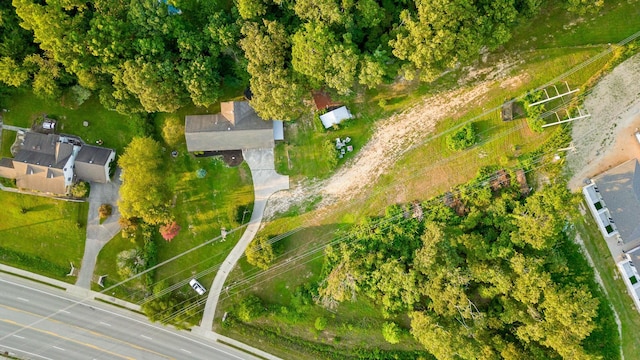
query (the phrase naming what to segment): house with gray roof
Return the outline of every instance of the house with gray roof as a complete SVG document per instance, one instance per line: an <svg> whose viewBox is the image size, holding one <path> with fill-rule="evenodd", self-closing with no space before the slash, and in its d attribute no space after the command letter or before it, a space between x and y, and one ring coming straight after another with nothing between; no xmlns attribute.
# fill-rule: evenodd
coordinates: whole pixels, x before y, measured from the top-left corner
<svg viewBox="0 0 640 360"><path fill-rule="evenodd" d="M259 148L273 148L276 140L283 140L282 121L262 120L247 101L221 102L221 113L215 114L185 116L185 135L188 151L213 151L236 150Z"/></svg>
<svg viewBox="0 0 640 360"><path fill-rule="evenodd" d="M621 244L628 244L640 240L640 165L637 159L632 159L593 178L591 184L583 188L583 193L604 237L616 236Z"/></svg>
<svg viewBox="0 0 640 360"><path fill-rule="evenodd" d="M115 158L115 151L111 149L101 148L84 144L79 138L73 136L52 134L44 134L33 132L26 132L22 138L19 148L13 159L7 158L0 159L0 176L16 180L16 186L21 189L29 190L58 195L65 195L73 183L78 180L92 181L105 183L109 181L109 165Z"/></svg>
<svg viewBox="0 0 640 360"><path fill-rule="evenodd" d="M636 266L640 263L640 164L637 159L632 159L591 179L591 183L582 189L589 209L593 216L615 261L624 282L635 304L638 311L640 311L640 274Z"/></svg>
<svg viewBox="0 0 640 360"><path fill-rule="evenodd" d="M115 158L115 151L111 149L89 145L83 145L80 149L75 159L75 169L77 177L85 181L102 183L106 183L110 181L109 174L110 169L109 165Z"/></svg>

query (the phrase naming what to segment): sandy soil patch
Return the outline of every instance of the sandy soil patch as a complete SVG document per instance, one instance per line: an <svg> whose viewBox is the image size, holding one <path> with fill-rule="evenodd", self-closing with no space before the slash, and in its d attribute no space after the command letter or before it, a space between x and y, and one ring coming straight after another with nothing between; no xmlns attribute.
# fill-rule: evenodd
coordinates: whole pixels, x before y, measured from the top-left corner
<svg viewBox="0 0 640 360"><path fill-rule="evenodd" d="M636 128L640 128L640 53L627 60L618 66L598 83L584 101L584 107L592 114L590 118L574 122L572 130L572 136L576 151L568 153L567 160L567 169L572 176L568 185L573 190L578 190L583 184L585 180L633 158L640 158L640 145L636 140L634 134Z"/></svg>

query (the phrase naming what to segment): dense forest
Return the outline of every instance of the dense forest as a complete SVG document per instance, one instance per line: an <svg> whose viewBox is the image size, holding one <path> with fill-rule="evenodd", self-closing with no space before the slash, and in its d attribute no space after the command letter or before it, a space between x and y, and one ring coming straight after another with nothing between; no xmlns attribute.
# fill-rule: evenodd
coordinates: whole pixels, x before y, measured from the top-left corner
<svg viewBox="0 0 640 360"><path fill-rule="evenodd" d="M486 181L475 180L449 196L447 205L439 198L423 204L416 203L388 208L384 217L371 219L349 231L346 241L327 249L322 279L317 295L320 303L329 307L364 296L379 304L385 317L392 319L404 314L410 317L412 336L438 359L595 359L602 355L603 342L617 342L610 309L597 298L601 295L594 282L592 271L567 234L569 229L567 218L574 203L564 184L551 185L525 198L516 183L496 192Z"/></svg>
<svg viewBox="0 0 640 360"><path fill-rule="evenodd" d="M327 88L342 94L392 81L399 76L430 81L446 70L476 58L483 48L495 48L509 39L512 26L521 19L536 14L544 0L449 0L427 1L390 0L238 0L234 2L171 0L120 1L110 0L14 0L0 3L0 82L11 87L29 86L40 96L58 98L65 89L74 88L76 93L95 93L105 107L124 113L145 112L172 112L189 103L205 107L219 101L225 88L239 88L249 85L253 94L252 104L263 118L293 119L299 115L303 107L302 99L310 88ZM567 10L579 12L591 11L602 5L602 0L566 0Z"/></svg>

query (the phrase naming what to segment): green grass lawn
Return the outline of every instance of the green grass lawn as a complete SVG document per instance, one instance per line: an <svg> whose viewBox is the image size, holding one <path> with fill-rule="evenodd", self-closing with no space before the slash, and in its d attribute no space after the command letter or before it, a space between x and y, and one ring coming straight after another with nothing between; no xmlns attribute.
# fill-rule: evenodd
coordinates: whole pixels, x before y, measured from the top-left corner
<svg viewBox="0 0 640 360"><path fill-rule="evenodd" d="M187 152L185 143L183 142L174 147L178 152L178 157L172 158L167 150L165 157L165 163L167 167L167 180L172 196L172 213L183 230L169 243L161 243L159 250L159 259L166 259L216 237L220 236L222 227L230 230L249 221L253 202L253 185L250 171L246 162L237 167L229 167L218 157L197 157ZM157 275L160 280L181 273L178 278L183 279L222 261L240 235L236 233L223 242L217 242L181 258L159 269ZM206 171L205 178L198 178L197 172L200 168ZM157 126L161 128L162 116ZM212 280L215 273L210 276Z"/></svg>
<svg viewBox="0 0 640 360"><path fill-rule="evenodd" d="M171 212L182 229L170 243L158 237L158 263L162 262L221 235L221 228L231 230L250 220L253 201L253 190L251 174L246 162L237 167L228 167L220 158L210 157L197 157L187 152L185 143L183 141L173 146L163 144L165 151L163 155L165 170L165 177L170 194ZM226 241L216 241L197 250L184 255L158 268L155 277L155 281L166 280L169 285L188 279L202 272L209 272L199 280L204 284L210 284L215 276L214 266L222 262L241 235L241 230L227 236ZM120 251L143 246L139 240L124 239L117 235L100 253L96 275L108 274L111 285L122 280L117 273L115 258ZM142 298L142 283L137 280L113 291L118 295L138 300ZM161 134L163 121L168 117L177 115L161 114L156 117L156 127ZM207 173L203 178L198 178L197 172L201 168ZM173 150L179 151L176 157L170 156ZM193 114L193 108L184 112Z"/></svg>
<svg viewBox="0 0 640 360"><path fill-rule="evenodd" d="M109 288L118 283L124 280L117 274L116 255L122 251L144 246L143 245L141 239L131 238L123 238L119 233L106 244L100 252L98 258L94 272L95 276L107 275L104 281L105 288ZM134 303L144 298L145 293L143 279L140 277L122 285L109 290L108 294ZM101 291L104 289L92 282L92 289L96 291Z"/></svg>
<svg viewBox="0 0 640 360"><path fill-rule="evenodd" d="M18 194L0 191L0 199L3 209L0 219L0 261L6 264L41 274L53 278L71 283L75 282L76 278L64 276L70 271L70 261L78 268L81 264L85 241L85 230L88 208L88 203L79 203L67 202L38 196ZM22 213L22 209L26 209L26 213Z"/></svg>
<svg viewBox="0 0 640 360"><path fill-rule="evenodd" d="M279 173L291 176L294 181L303 178L314 178L321 179L326 178L332 174L336 167L352 158L368 140L371 134L371 127L374 119L366 112L359 112L357 104L353 103L348 106L354 114L358 114L358 118L343 122L337 129L325 129L318 118L309 114L293 122L285 122L285 141L277 143L275 150L276 168ZM339 154L335 147L337 137L343 139L348 137L352 139L349 145L353 146L354 151L345 153L343 158L339 158ZM325 145L328 140L329 146Z"/></svg>
<svg viewBox="0 0 640 360"><path fill-rule="evenodd" d="M583 17L567 12L561 3L546 2L539 14L531 20L527 19L515 28L511 41L504 47L507 52L518 50L567 47L613 43L618 42L640 30L640 2L636 0L625 0L623 1L606 1L602 10L596 15L587 15Z"/></svg>
<svg viewBox="0 0 640 360"><path fill-rule="evenodd" d="M132 117L123 115L106 109L100 104L96 96L91 97L77 109L62 106L59 101L43 99L26 90L16 90L12 96L6 101L10 111L4 114L4 120L6 124L23 127L30 127L37 118L44 114L58 121L56 132L79 136L84 141L89 144L94 144L98 140L103 140L102 146L115 149L119 155L132 138L132 124L135 123ZM83 127L84 120L88 122L89 126ZM3 155L5 147L3 140Z"/></svg>
<svg viewBox="0 0 640 360"><path fill-rule="evenodd" d="M622 337L621 342L623 354L625 359L635 358L640 351L640 339L637 335L638 329L640 329L640 315L635 308L632 300L623 281L607 246L590 214L587 213L584 217L577 218L574 222L576 229L583 240L587 249L602 280L607 296L619 318L621 322L622 332ZM584 202L582 207L586 208Z"/></svg>
<svg viewBox="0 0 640 360"><path fill-rule="evenodd" d="M1 140L2 142L0 150L0 157L9 157L9 158L13 157L10 151L11 147L15 140L16 136L16 132L12 131L4 130L2 132L2 136Z"/></svg>

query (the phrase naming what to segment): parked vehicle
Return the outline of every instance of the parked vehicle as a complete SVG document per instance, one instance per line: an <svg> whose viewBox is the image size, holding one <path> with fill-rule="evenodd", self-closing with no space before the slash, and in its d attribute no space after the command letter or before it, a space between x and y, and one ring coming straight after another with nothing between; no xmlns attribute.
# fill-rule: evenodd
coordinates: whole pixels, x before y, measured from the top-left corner
<svg viewBox="0 0 640 360"><path fill-rule="evenodd" d="M192 288L200 295L204 295L207 290L195 279L191 279L189 283Z"/></svg>

